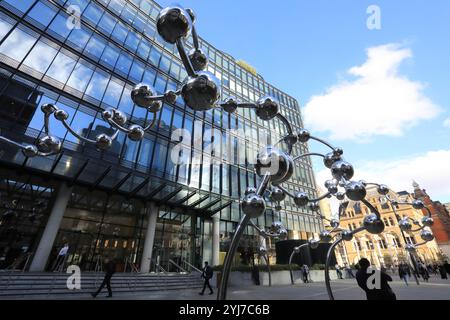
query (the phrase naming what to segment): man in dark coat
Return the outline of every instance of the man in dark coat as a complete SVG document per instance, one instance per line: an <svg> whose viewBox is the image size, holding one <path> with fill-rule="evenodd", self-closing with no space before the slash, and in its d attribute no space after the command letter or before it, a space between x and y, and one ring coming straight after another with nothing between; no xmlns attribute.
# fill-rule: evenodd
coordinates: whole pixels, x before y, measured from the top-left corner
<svg viewBox="0 0 450 320"><path fill-rule="evenodd" d="M108 292L108 296L106 297L112 297L112 293L111 284L110 282L113 275L116 271L116 266L115 262L111 259L105 258L105 271L106 271L104 279L102 283L98 289L95 293L92 293L92 297L95 298L101 291L104 287L106 284Z"/></svg>
<svg viewBox="0 0 450 320"><path fill-rule="evenodd" d="M391 277L382 271L375 270L368 274L368 269L370 266L370 262L366 258L362 258L358 263L360 267L356 274L356 279L359 286L362 289L366 292L367 300L396 300L396 297L389 285L388 282L392 281ZM369 288L367 285L368 280L375 272L379 272L380 280L379 282L380 286L379 288Z"/></svg>
<svg viewBox="0 0 450 320"><path fill-rule="evenodd" d="M202 291L198 294L203 295L206 288L207 287L208 287L210 291L210 295L214 294L213 293L213 290L209 282L209 281L213 276L213 271L212 267L209 266L207 261L205 261L205 265L203 269L202 276L204 279L204 285Z"/></svg>

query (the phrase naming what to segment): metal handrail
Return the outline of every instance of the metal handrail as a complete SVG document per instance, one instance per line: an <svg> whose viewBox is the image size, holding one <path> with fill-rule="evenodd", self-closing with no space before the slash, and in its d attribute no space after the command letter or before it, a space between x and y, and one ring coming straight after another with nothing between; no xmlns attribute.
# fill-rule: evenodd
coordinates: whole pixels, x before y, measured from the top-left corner
<svg viewBox="0 0 450 320"><path fill-rule="evenodd" d="M182 262L193 269L194 270L202 274L203 272L203 271L197 268L186 260L184 259L182 259Z"/></svg>
<svg viewBox="0 0 450 320"><path fill-rule="evenodd" d="M171 264L178 268L179 269L183 272L188 273L188 271L183 268L176 263L176 262L171 259L168 260L168 265Z"/></svg>

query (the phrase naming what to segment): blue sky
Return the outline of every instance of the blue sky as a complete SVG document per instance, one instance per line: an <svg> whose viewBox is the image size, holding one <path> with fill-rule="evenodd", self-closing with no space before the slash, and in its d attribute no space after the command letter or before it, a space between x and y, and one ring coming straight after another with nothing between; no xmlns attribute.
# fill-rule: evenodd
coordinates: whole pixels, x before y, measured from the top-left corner
<svg viewBox="0 0 450 320"><path fill-rule="evenodd" d="M217 47L253 65L265 79L297 99L301 104L307 127L314 135L329 138L331 142L344 148L346 159L355 165L356 178L385 182L394 189L412 190L411 182L414 178L435 200L450 201L450 53L448 34L450 27L450 1L438 0L430 2L412 0L380 1L349 0L345 1L304 0L276 1L255 0L231 1L178 0L181 5L193 8L197 15L196 25L201 36ZM366 11L369 5L379 6L381 15L381 30L369 30L365 24L369 16ZM330 175L316 160L315 169L319 183ZM161 6L171 5L174 1L159 0ZM320 146L311 144L312 150L322 150Z"/></svg>

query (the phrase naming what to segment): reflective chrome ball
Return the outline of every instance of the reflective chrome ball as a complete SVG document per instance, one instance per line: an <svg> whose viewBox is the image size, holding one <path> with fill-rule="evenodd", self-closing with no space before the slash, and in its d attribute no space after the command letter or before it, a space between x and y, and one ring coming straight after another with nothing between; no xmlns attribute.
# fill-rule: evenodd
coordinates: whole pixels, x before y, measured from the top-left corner
<svg viewBox="0 0 450 320"><path fill-rule="evenodd" d="M423 240L429 242L427 241L432 241L434 239L434 235L433 234L430 230L424 229L420 232L420 236L422 239Z"/></svg>
<svg viewBox="0 0 450 320"><path fill-rule="evenodd" d="M112 138L106 134L102 133L104 134L99 134L96 138L96 148L99 150L106 150L110 148L112 144Z"/></svg>
<svg viewBox="0 0 450 320"><path fill-rule="evenodd" d="M63 110L60 109L55 111L54 116L57 120L62 121L63 121L67 120L69 116L67 112L64 110Z"/></svg>
<svg viewBox="0 0 450 320"><path fill-rule="evenodd" d="M61 142L57 137L49 135L39 138L36 144L39 151L43 153L56 153L60 152L62 146Z"/></svg>
<svg viewBox="0 0 450 320"><path fill-rule="evenodd" d="M275 184L279 184L287 180L291 177L293 173L294 165L292 157L288 155L284 152L277 148L270 146L266 146L262 151L258 153L256 162L255 167L257 174L261 177L268 173L271 177L271 181Z"/></svg>
<svg viewBox="0 0 450 320"><path fill-rule="evenodd" d="M405 218L400 219L399 224L400 229L407 232L411 230L412 229L412 225L408 217L403 217Z"/></svg>
<svg viewBox="0 0 450 320"><path fill-rule="evenodd" d="M243 212L251 218L254 218L258 217L264 213L266 207L264 199L260 196L254 193L245 196L241 203L241 205Z"/></svg>
<svg viewBox="0 0 450 320"><path fill-rule="evenodd" d="M279 105L278 101L274 98L270 96L264 96L259 99L256 103L256 108L255 110L256 114L260 119L265 120L270 120L275 117L278 113L279 109Z"/></svg>
<svg viewBox="0 0 450 320"><path fill-rule="evenodd" d="M326 180L324 184L325 188L327 189L329 193L334 194L338 191L338 184L336 180L334 179L330 180Z"/></svg>
<svg viewBox="0 0 450 320"><path fill-rule="evenodd" d="M247 187L244 193L246 195L251 194L255 194L257 190L256 188L252 187Z"/></svg>
<svg viewBox="0 0 450 320"><path fill-rule="evenodd" d="M150 112L157 112L161 109L162 105L161 101L151 101L150 98L158 95L155 89L151 85L140 83L135 86L131 92L131 98L134 103L139 106L145 108Z"/></svg>
<svg viewBox="0 0 450 320"><path fill-rule="evenodd" d="M318 202L316 201L312 201L314 202L311 202L308 206L311 211L316 212L320 210L320 206Z"/></svg>
<svg viewBox="0 0 450 320"><path fill-rule="evenodd" d="M303 143L307 142L310 138L310 133L309 131L304 129L300 129L298 133L297 134L298 141L299 141Z"/></svg>
<svg viewBox="0 0 450 320"><path fill-rule="evenodd" d="M389 192L389 188L385 185L382 184L377 187L377 192L381 195L387 195Z"/></svg>
<svg viewBox="0 0 450 320"><path fill-rule="evenodd" d="M127 134L129 139L133 141L140 141L144 137L145 133L144 129L139 125L134 124L129 127L130 132Z"/></svg>
<svg viewBox="0 0 450 320"><path fill-rule="evenodd" d="M160 36L167 42L174 44L180 38L186 37L190 33L192 26L192 20L190 14L185 10L179 7L168 7L161 10L157 18L157 29Z"/></svg>
<svg viewBox="0 0 450 320"><path fill-rule="evenodd" d="M419 210L424 208L424 204L423 201L419 200L413 200L412 203L413 208Z"/></svg>
<svg viewBox="0 0 450 320"><path fill-rule="evenodd" d="M194 48L190 50L188 55L192 65L195 71L198 71L205 70L208 64L208 58L206 54L200 49L196 49Z"/></svg>
<svg viewBox="0 0 450 320"><path fill-rule="evenodd" d="M335 179L340 180L343 178L347 180L349 180L353 177L354 173L354 171L353 166L349 163L343 160L339 160L339 161L334 162L331 167L331 171L332 175Z"/></svg>
<svg viewBox="0 0 450 320"><path fill-rule="evenodd" d="M336 219L331 219L330 224L330 225L332 228L336 228L340 225L340 221Z"/></svg>
<svg viewBox="0 0 450 320"><path fill-rule="evenodd" d="M237 100L233 97L229 97L223 101L222 106L225 111L229 113L233 113L238 108L238 104Z"/></svg>
<svg viewBox="0 0 450 320"><path fill-rule="evenodd" d="M427 227L431 227L432 226L434 222L433 218L429 217L430 216L426 216L422 218L422 224Z"/></svg>
<svg viewBox="0 0 450 320"><path fill-rule="evenodd" d="M319 235L320 241L324 243L328 243L332 241L332 236L330 232L325 230L324 230L319 233Z"/></svg>
<svg viewBox="0 0 450 320"><path fill-rule="evenodd" d="M210 109L214 107L218 101L220 97L220 91L221 85L218 79L211 73L207 71L199 71L197 76L189 77L185 80L181 90L181 95L186 104L194 111L205 111Z"/></svg>
<svg viewBox="0 0 450 320"><path fill-rule="evenodd" d="M353 235L352 231L348 230L343 230L341 234L342 239L345 241L351 241L353 239Z"/></svg>
<svg viewBox="0 0 450 320"><path fill-rule="evenodd" d="M177 95L174 90L169 90L165 92L164 96L165 100L169 103L174 104L176 103Z"/></svg>
<svg viewBox="0 0 450 320"><path fill-rule="evenodd" d="M300 247L298 246L296 248L295 246L293 250L297 255L300 251Z"/></svg>
<svg viewBox="0 0 450 320"><path fill-rule="evenodd" d="M260 255L265 255L267 253L267 249L265 247L261 246L258 251Z"/></svg>
<svg viewBox="0 0 450 320"><path fill-rule="evenodd" d="M372 213L370 214L365 216L363 221L363 225L364 227L369 233L374 234L378 234L384 231L385 226L382 220L378 218L376 214Z"/></svg>
<svg viewBox="0 0 450 320"><path fill-rule="evenodd" d="M332 152L325 154L323 161L324 165L328 168L331 168L334 163L340 160L341 160L341 156L334 153L335 152Z"/></svg>
<svg viewBox="0 0 450 320"><path fill-rule="evenodd" d="M51 104L44 104L41 106L41 110L45 115L49 115L51 114L57 110L57 107L55 105Z"/></svg>
<svg viewBox="0 0 450 320"><path fill-rule="evenodd" d="M282 207L281 205L277 205L274 207L275 211L279 211L283 208Z"/></svg>
<svg viewBox="0 0 450 320"><path fill-rule="evenodd" d="M309 246L312 249L317 249L319 245L320 241L321 240L314 239L312 238L308 240Z"/></svg>
<svg viewBox="0 0 450 320"><path fill-rule="evenodd" d="M113 121L121 126L125 125L125 124L127 121L127 117L124 112L121 111L117 109L113 109L113 114L112 119Z"/></svg>
<svg viewBox="0 0 450 320"><path fill-rule="evenodd" d="M288 234L288 230L286 228L282 228L278 233L278 238L281 240L283 240L287 238Z"/></svg>
<svg viewBox="0 0 450 320"><path fill-rule="evenodd" d="M279 233L281 229L284 229L284 227L281 221L274 221L271 226L270 229L271 232L274 233Z"/></svg>
<svg viewBox="0 0 450 320"><path fill-rule="evenodd" d="M297 206L305 206L308 204L309 200L309 199L308 195L304 192L300 191L295 193L294 201Z"/></svg>
<svg viewBox="0 0 450 320"><path fill-rule="evenodd" d="M344 152L342 148L335 148L335 150L333 151L335 154L335 155L339 156L343 155Z"/></svg>
<svg viewBox="0 0 450 320"><path fill-rule="evenodd" d="M277 187L273 187L271 191L271 195L270 196L273 201L280 202L284 200L286 196L286 195L284 192L284 191Z"/></svg>
<svg viewBox="0 0 450 320"><path fill-rule="evenodd" d="M416 252L416 248L418 248L413 244L406 244L405 246L405 250L412 253Z"/></svg>
<svg viewBox="0 0 450 320"><path fill-rule="evenodd" d="M38 150L36 146L32 145L27 145L22 148L22 152L24 155L24 156L32 158L33 157L37 156L39 151Z"/></svg>
<svg viewBox="0 0 450 320"><path fill-rule="evenodd" d="M356 201L360 201L364 199L366 195L366 189L363 184L359 181L358 182L354 181L352 181L345 185L346 195L350 200Z"/></svg>
<svg viewBox="0 0 450 320"><path fill-rule="evenodd" d="M345 198L345 193L341 192L337 192L335 195L338 200L344 200Z"/></svg>

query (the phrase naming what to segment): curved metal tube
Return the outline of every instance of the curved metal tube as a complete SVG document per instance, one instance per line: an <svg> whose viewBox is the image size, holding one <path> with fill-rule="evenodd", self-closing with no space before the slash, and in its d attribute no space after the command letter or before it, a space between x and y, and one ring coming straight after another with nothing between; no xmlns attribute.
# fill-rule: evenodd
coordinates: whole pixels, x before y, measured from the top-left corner
<svg viewBox="0 0 450 320"><path fill-rule="evenodd" d="M289 135L293 135L293 132L292 127L289 122L281 113L277 113L276 116L286 127Z"/></svg>
<svg viewBox="0 0 450 320"><path fill-rule="evenodd" d="M324 199L331 195L331 194L332 193L328 192L319 197L318 198L309 200L309 202L316 202Z"/></svg>
<svg viewBox="0 0 450 320"><path fill-rule="evenodd" d="M291 254L289 258L289 263L288 263L290 275L291 283L293 286L295 283L293 276L292 264L292 260L296 252L295 248L296 249L298 249L300 253L300 249L304 247L309 245L308 241L307 243L301 244L300 246L296 247L295 247Z"/></svg>
<svg viewBox="0 0 450 320"><path fill-rule="evenodd" d="M7 143L11 144L22 149L24 149L25 146L21 144L9 139L5 137L0 135L0 140L2 140Z"/></svg>
<svg viewBox="0 0 450 320"><path fill-rule="evenodd" d="M325 270L325 282L328 295L330 300L334 300L334 296L331 287L330 280L329 271L331 256L334 251L335 247L341 242L343 241L343 238L339 238L331 245L327 253L326 259Z"/></svg>
<svg viewBox="0 0 450 320"><path fill-rule="evenodd" d="M184 41L180 38L179 37L176 41L176 45L181 59L188 75L192 77L195 77L196 75L195 71L189 58L187 54L186 53L183 42Z"/></svg>
<svg viewBox="0 0 450 320"><path fill-rule="evenodd" d="M157 115L156 112L152 112L153 116L153 118L149 125L148 125L144 128L142 129L146 132L150 129L155 125L157 119Z"/></svg>
<svg viewBox="0 0 450 320"><path fill-rule="evenodd" d="M311 152L313 153L308 153L302 154L298 156L293 159L294 162L298 160L303 157L310 156L319 156L324 158L325 156L323 154L317 153Z"/></svg>
<svg viewBox="0 0 450 320"><path fill-rule="evenodd" d="M268 270L269 284L269 286L272 286L271 273L270 265L269 260L267 254L267 253L262 255L264 260L265 260L266 265Z"/></svg>
<svg viewBox="0 0 450 320"><path fill-rule="evenodd" d="M381 216L378 210L367 201L366 199L362 199L361 202L362 202L374 213L375 213L378 219L381 219Z"/></svg>
<svg viewBox="0 0 450 320"><path fill-rule="evenodd" d="M327 146L333 150L334 151L336 150L335 147L334 147L330 144L323 140L314 136L310 136L310 139L317 141Z"/></svg>
<svg viewBox="0 0 450 320"><path fill-rule="evenodd" d="M66 121L67 120L60 120L60 122L62 122L65 128L73 135L80 140L93 144L97 143L96 142L96 141L83 137L73 130L70 126Z"/></svg>
<svg viewBox="0 0 450 320"><path fill-rule="evenodd" d="M293 198L296 196L290 192L282 186L280 185L275 185L282 190L282 191L288 195Z"/></svg>

